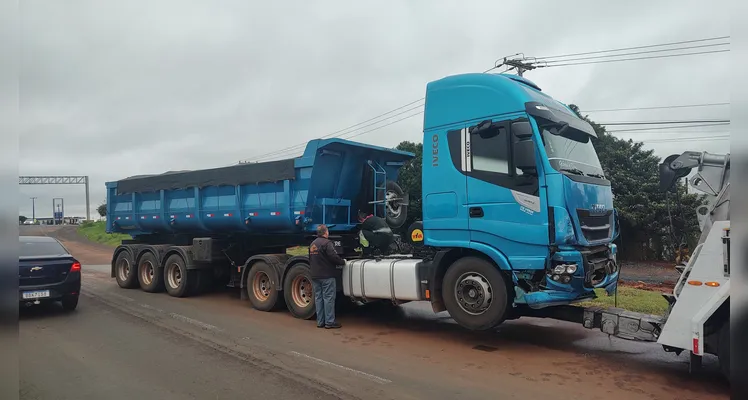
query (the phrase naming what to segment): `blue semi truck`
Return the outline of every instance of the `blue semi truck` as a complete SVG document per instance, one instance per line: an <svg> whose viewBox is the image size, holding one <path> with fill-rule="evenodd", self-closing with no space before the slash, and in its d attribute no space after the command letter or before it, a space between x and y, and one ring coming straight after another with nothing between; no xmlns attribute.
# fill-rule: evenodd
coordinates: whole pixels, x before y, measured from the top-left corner
<svg viewBox="0 0 748 400"><path fill-rule="evenodd" d="M365 259L358 250L357 210L367 210L386 218L392 228L405 228L409 196L397 185L398 171L414 154L339 139L311 140L301 157L261 163L251 163L207 170L168 172L160 175L136 176L107 184L107 232L129 233L132 237L116 248L112 260L112 275L123 289L139 287L150 293L164 289L172 296L189 296L218 281L239 288L255 309L267 311L284 306L297 318L312 319L314 311L308 257L286 255L287 248L309 244L319 223L329 227L339 253L347 260L339 281L340 299L357 302L390 301L396 304L412 301L429 301L436 312L447 310L457 323L472 330L492 329L503 321L524 316L551 316L554 309L563 311L553 317L581 321L582 314L568 315L571 303L595 297L594 288L613 288L619 275L614 242L618 232L612 192L591 141L596 134L590 125L527 79L518 76L486 73L449 76L427 84L423 132L422 188L423 219L409 226L405 237L413 251L408 254L387 254Z"/></svg>

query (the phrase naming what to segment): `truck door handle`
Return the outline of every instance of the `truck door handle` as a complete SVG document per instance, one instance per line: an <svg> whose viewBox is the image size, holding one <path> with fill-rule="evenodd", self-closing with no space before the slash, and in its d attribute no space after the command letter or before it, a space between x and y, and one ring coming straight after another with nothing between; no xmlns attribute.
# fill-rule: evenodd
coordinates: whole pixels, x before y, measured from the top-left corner
<svg viewBox="0 0 748 400"><path fill-rule="evenodd" d="M470 207L469 210L469 216L472 218L479 218L484 216L484 213L482 207Z"/></svg>

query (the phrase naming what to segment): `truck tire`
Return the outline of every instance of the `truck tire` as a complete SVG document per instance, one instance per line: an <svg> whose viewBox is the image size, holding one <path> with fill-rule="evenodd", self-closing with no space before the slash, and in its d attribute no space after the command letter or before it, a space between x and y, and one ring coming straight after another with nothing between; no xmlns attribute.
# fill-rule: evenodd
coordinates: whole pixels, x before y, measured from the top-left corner
<svg viewBox="0 0 748 400"><path fill-rule="evenodd" d="M299 263L292 266L288 271L284 280L283 293L286 305L291 314L296 318L307 320L314 317L316 310L314 296L314 292L309 265L305 263Z"/></svg>
<svg viewBox="0 0 748 400"><path fill-rule="evenodd" d="M385 220L390 228L397 229L403 226L407 219L407 206L396 200L394 201L387 201L386 206L386 216ZM404 192L396 182L388 180L386 183L386 199L395 198L404 198Z"/></svg>
<svg viewBox="0 0 748 400"><path fill-rule="evenodd" d="M121 251L118 255L115 261L115 275L117 283L122 288L131 289L138 286L138 277L137 268L127 251Z"/></svg>
<svg viewBox="0 0 748 400"><path fill-rule="evenodd" d="M247 275L246 289L249 300L252 306L259 311L271 311L279 306L279 293L272 279L275 275L275 270L263 261L259 261L253 264Z"/></svg>
<svg viewBox="0 0 748 400"><path fill-rule="evenodd" d="M163 271L160 267L158 261L153 253L147 252L140 258L138 268L138 281L142 290L151 293L162 291L164 287L164 276Z"/></svg>
<svg viewBox="0 0 748 400"><path fill-rule="evenodd" d="M730 381L730 333L729 320L724 323L720 330L719 334L718 343L718 348L717 352L720 368L723 374L728 381Z"/></svg>
<svg viewBox="0 0 748 400"><path fill-rule="evenodd" d="M495 265L481 258L475 257L464 257L454 262L448 269L443 280L442 293L447 310L452 318L460 325L471 330L488 330L500 324L505 317L508 299L507 288L503 275Z"/></svg>
<svg viewBox="0 0 748 400"><path fill-rule="evenodd" d="M172 254L167 260L163 272L164 285L168 294L174 297L186 297L194 293L197 285L199 281L195 270L191 271L187 269L184 259L178 254Z"/></svg>

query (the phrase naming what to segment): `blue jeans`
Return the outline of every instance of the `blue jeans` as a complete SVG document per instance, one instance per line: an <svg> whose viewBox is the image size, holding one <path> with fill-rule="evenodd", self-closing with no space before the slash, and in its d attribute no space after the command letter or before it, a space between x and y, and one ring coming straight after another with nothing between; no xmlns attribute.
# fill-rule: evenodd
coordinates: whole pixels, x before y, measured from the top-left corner
<svg viewBox="0 0 748 400"><path fill-rule="evenodd" d="M329 326L335 324L335 309L336 287L336 282L335 278L328 278L324 279L313 279L313 283L315 302L317 326Z"/></svg>

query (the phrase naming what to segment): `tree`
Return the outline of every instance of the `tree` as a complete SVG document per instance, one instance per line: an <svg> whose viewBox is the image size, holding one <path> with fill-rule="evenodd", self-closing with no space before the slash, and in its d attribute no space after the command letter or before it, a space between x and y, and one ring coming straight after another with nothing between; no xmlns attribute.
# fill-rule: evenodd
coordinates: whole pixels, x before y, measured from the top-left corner
<svg viewBox="0 0 748 400"><path fill-rule="evenodd" d="M25 223L26 220L28 220L28 218L24 216L19 216L19 224L21 224Z"/></svg>
<svg viewBox="0 0 748 400"><path fill-rule="evenodd" d="M402 141L396 148L399 150L411 152L415 154L414 158L406 162L400 170L398 177L398 183L405 193L409 193L408 217L405 224L403 225L403 229L407 229L415 221L422 219L422 189L421 185L422 155L423 147L421 144L407 141Z"/></svg>
<svg viewBox="0 0 748 400"><path fill-rule="evenodd" d="M98 214L102 217L106 217L107 213L107 204L105 203L101 203L97 208L97 210Z"/></svg>

